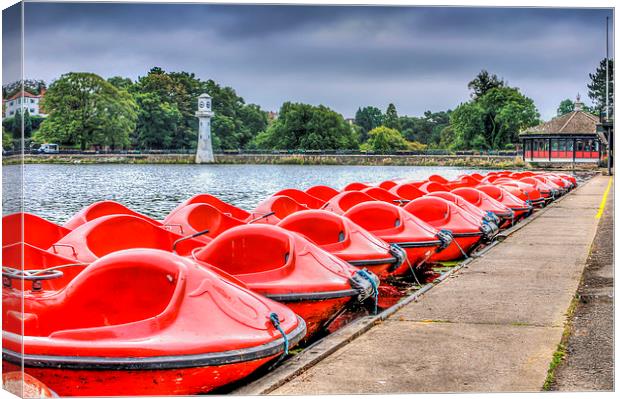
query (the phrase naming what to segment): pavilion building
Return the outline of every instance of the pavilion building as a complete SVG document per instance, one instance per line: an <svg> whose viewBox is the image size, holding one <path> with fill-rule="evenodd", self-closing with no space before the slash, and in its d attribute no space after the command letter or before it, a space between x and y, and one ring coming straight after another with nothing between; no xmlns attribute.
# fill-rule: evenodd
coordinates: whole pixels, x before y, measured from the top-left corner
<svg viewBox="0 0 620 399"><path fill-rule="evenodd" d="M598 163L605 152L603 148L606 143L605 136L597 132L597 127L601 122L599 117L583 110L583 105L578 94L573 111L554 118L549 121L522 131L518 136L522 144L524 161L541 163L548 162L557 163L561 162Z"/></svg>

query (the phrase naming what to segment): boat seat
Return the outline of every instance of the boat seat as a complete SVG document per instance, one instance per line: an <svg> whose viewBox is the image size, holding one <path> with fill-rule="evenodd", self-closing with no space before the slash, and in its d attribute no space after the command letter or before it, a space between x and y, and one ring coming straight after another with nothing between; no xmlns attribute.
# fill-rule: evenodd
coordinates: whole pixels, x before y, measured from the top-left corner
<svg viewBox="0 0 620 399"><path fill-rule="evenodd" d="M315 210L297 212L287 217L280 222L278 226L303 235L316 244L321 246L345 241L347 237L346 228L343 223L341 217L331 212Z"/></svg>
<svg viewBox="0 0 620 399"><path fill-rule="evenodd" d="M197 203L186 206L169 216L164 221L164 226L170 228L177 227L182 235L187 235L202 231L209 230L207 234L201 235L198 239L210 237L212 238L233 227L241 225L246 223L231 216L225 214L216 208L208 204L202 203Z"/></svg>
<svg viewBox="0 0 620 399"><path fill-rule="evenodd" d="M104 216L117 215L131 215L148 221L154 224L161 224L154 219L134 211L124 205L114 201L106 200L97 202L96 202L85 208L80 211L64 224L64 227L72 230L83 224Z"/></svg>
<svg viewBox="0 0 620 399"><path fill-rule="evenodd" d="M184 202L172 211L168 216L172 216L176 212L186 206L201 203L208 204L214 207L226 215L228 215L242 221L248 221L252 215L248 212L224 201L210 194L197 194Z"/></svg>
<svg viewBox="0 0 620 399"><path fill-rule="evenodd" d="M50 298L49 303L36 311L39 321L39 330L37 335L29 331L29 335L46 336L68 330L114 326L144 320L160 315L169 305L175 294L180 295L178 291L185 283L183 267L174 259L175 255L158 251L133 250L118 253L94 262L81 273L55 298Z"/></svg>
<svg viewBox="0 0 620 399"><path fill-rule="evenodd" d="M412 200L420 197L426 194L418 188L412 184L404 183L405 184L400 184L393 187L389 190L391 193L401 198L408 200Z"/></svg>
<svg viewBox="0 0 620 399"><path fill-rule="evenodd" d="M236 227L223 233L206 246L195 254L196 259L219 268L233 275L243 275L270 271L292 265L294 246L292 238L286 230L272 225L256 224Z"/></svg>
<svg viewBox="0 0 620 399"><path fill-rule="evenodd" d="M81 226L48 249L48 251L85 262L91 262L110 253L133 248L143 248L158 249L166 251L172 251L174 242L183 237L141 218L129 215L112 215L96 219ZM193 239L189 239L179 242L176 249L179 254L187 255L196 247L204 246L206 242Z"/></svg>
<svg viewBox="0 0 620 399"><path fill-rule="evenodd" d="M370 196L379 201L384 201L389 203L396 204L401 198L385 189L380 187L369 187L360 191Z"/></svg>
<svg viewBox="0 0 620 399"><path fill-rule="evenodd" d="M390 230L395 231L402 230L404 227L398 207L394 205L379 201L374 201L361 204L349 210L345 215L354 222L370 232L377 231L386 231Z"/></svg>
<svg viewBox="0 0 620 399"><path fill-rule="evenodd" d="M71 231L71 230L30 213L16 213L8 215L2 217L2 245L4 246L22 242L41 248L47 248L52 244L58 241Z"/></svg>
<svg viewBox="0 0 620 399"><path fill-rule="evenodd" d="M343 191L360 191L364 189L369 187L369 185L364 183L358 182L353 182L344 187Z"/></svg>
<svg viewBox="0 0 620 399"><path fill-rule="evenodd" d="M317 185L309 188L304 192L325 202L328 201L340 192L328 186L321 185Z"/></svg>
<svg viewBox="0 0 620 399"><path fill-rule="evenodd" d="M285 189L277 192L272 196L287 196L293 199L300 204L305 206L311 209L318 209L326 202L311 195L306 192L296 189Z"/></svg>

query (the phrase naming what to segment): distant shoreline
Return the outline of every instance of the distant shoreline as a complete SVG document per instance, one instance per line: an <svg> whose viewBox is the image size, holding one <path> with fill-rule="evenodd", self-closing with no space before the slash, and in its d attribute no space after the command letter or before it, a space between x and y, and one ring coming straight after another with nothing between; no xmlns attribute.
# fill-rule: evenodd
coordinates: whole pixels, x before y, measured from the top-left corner
<svg viewBox="0 0 620 399"><path fill-rule="evenodd" d="M255 164L292 165L340 165L395 166L436 166L511 169L511 168L546 167L568 169L572 168L571 164L538 165L525 163L519 156L491 155L367 155L356 154L352 155L336 154L329 155L305 154L215 154L216 164ZM194 164L194 155L184 154L42 154L36 155L26 154L23 158L25 164ZM20 164L21 157L17 155L12 155L1 158L3 165ZM596 169L596 165L577 165L577 169Z"/></svg>

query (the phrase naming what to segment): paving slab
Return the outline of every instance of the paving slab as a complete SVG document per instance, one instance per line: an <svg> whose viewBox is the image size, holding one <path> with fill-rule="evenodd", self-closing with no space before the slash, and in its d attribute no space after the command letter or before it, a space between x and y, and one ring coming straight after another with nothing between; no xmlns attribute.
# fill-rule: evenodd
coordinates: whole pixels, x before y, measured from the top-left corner
<svg viewBox="0 0 620 399"><path fill-rule="evenodd" d="M608 182L607 177L596 176L501 243L414 302L407 305L387 319L272 392L278 394L404 393L411 392L486 392L539 391L542 387L552 355L561 338L567 310L578 286L598 224L595 215Z"/></svg>
<svg viewBox="0 0 620 399"><path fill-rule="evenodd" d="M562 333L562 327L505 326L459 323L388 321L374 328L300 376L272 393L280 395L302 394L306 395L360 393L454 392L525 391L537 390L544 383L545 374L540 375L536 370L546 368Z"/></svg>

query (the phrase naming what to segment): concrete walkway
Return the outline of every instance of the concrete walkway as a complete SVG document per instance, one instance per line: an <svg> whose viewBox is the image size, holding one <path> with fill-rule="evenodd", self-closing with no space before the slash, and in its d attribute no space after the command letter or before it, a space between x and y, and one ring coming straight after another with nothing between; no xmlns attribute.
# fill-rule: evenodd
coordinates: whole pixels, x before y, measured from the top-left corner
<svg viewBox="0 0 620 399"><path fill-rule="evenodd" d="M325 394L364 393L541 391L553 353L561 339L567 310L578 286L598 224L597 211L608 182L608 177L597 176L481 257L422 297L418 302L411 303L380 324L276 390L272 394Z"/></svg>

